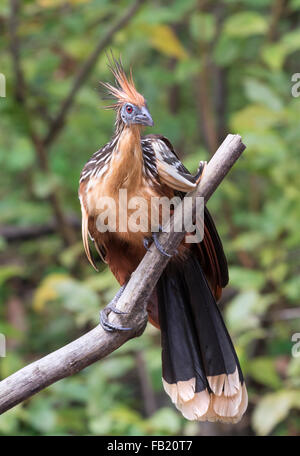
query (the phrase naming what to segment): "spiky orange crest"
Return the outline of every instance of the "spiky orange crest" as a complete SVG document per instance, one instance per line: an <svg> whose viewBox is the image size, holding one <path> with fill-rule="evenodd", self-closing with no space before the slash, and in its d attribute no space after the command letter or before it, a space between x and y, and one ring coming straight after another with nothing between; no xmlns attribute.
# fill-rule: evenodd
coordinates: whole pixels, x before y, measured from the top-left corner
<svg viewBox="0 0 300 456"><path fill-rule="evenodd" d="M117 87L115 87L109 83L102 83L103 86L107 88L110 95L116 98L117 102L112 105L106 107L108 108L117 108L126 103L131 103L139 107L145 106L145 100L143 96L137 91L135 87L131 69L129 78L126 76L121 60L117 60L112 56L108 65L114 76L116 81Z"/></svg>

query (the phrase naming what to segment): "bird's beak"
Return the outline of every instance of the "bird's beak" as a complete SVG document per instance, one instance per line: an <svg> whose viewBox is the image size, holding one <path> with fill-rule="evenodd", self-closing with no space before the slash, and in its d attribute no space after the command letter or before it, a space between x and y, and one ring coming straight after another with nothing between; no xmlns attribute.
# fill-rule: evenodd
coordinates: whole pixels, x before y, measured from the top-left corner
<svg viewBox="0 0 300 456"><path fill-rule="evenodd" d="M153 120L147 108L143 106L135 116L134 119L134 123L139 124L144 126L148 126L152 127L154 124Z"/></svg>

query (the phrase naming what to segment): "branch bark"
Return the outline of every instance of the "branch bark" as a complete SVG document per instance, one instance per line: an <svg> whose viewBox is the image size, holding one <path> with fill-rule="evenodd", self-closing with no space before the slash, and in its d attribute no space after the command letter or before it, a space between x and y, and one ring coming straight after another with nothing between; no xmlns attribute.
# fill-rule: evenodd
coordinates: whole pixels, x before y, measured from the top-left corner
<svg viewBox="0 0 300 456"><path fill-rule="evenodd" d="M131 331L107 332L99 325L86 334L67 345L18 371L0 383L0 414L18 404L34 394L61 379L71 375L81 370L111 353L131 338L141 335L145 328L147 321L146 305L163 270L169 261L168 257L161 255L154 246L151 247L133 274L116 306L121 310L127 312L126 317L122 314L122 325L131 327ZM196 197L203 196L206 203L245 148L239 135L228 135L208 164L204 174L196 190L187 195L193 198L194 205L190 211L194 212ZM165 251L172 253L178 246L186 233L173 231L173 218L170 223L170 232L161 233L160 241ZM109 318L111 322L120 324L118 315L112 313ZM176 208L174 216L181 212L181 204Z"/></svg>

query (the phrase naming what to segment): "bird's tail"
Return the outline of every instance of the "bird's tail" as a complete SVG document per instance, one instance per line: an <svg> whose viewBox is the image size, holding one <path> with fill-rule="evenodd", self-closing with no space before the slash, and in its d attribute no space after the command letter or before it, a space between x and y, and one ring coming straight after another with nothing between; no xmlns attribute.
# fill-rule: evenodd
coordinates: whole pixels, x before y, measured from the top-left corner
<svg viewBox="0 0 300 456"><path fill-rule="evenodd" d="M188 259L181 263L171 260L160 279L157 286L158 303L162 342L162 358L163 382L165 390L170 397L172 401L187 419L192 420L207 421L238 422L247 408L248 401L246 388L242 373L236 353L215 300L208 285L197 257L190 255Z"/></svg>

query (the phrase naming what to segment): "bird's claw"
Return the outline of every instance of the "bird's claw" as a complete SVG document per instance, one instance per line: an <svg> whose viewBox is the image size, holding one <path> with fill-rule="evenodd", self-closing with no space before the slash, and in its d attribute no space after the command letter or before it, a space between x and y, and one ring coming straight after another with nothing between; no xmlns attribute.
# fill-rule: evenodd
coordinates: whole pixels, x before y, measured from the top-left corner
<svg viewBox="0 0 300 456"><path fill-rule="evenodd" d="M122 314L124 315L128 313L129 312L125 312L120 310L116 307L114 306L112 302L110 303L106 306L106 310L107 309L113 312L113 313L121 315Z"/></svg>
<svg viewBox="0 0 300 456"><path fill-rule="evenodd" d="M128 331L132 329L133 328L119 326L113 324L108 321L108 316L110 312L112 312L119 315L124 315L128 313L126 312L120 311L114 304L116 303L122 294L125 288L126 284L120 288L120 289L114 298L105 308L100 311L100 325L107 331L112 332L117 330L122 331Z"/></svg>
<svg viewBox="0 0 300 456"><path fill-rule="evenodd" d="M153 238L154 243L158 251L163 255L168 257L172 257L173 255L166 252L165 251L160 243L158 238L158 234L154 232L152 236Z"/></svg>
<svg viewBox="0 0 300 456"><path fill-rule="evenodd" d="M176 249L173 254L170 254L165 251L159 241L157 232L153 232L151 238L147 237L144 238L143 243L146 250L149 251L149 248L151 240L153 241L158 251L164 256L166 256L170 258L178 253L178 252ZM162 228L163 227L159 226L159 232L162 232Z"/></svg>
<svg viewBox="0 0 300 456"><path fill-rule="evenodd" d="M106 307L100 311L100 324L104 330L109 331L107 332L112 332L117 330L122 331L128 331L132 329L133 328L118 326L120 325L115 325L109 322L108 320L108 316L111 310L112 310L109 306ZM119 313L123 314L126 312L116 312Z"/></svg>

